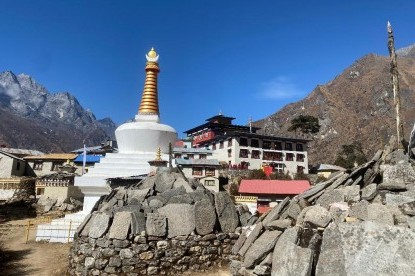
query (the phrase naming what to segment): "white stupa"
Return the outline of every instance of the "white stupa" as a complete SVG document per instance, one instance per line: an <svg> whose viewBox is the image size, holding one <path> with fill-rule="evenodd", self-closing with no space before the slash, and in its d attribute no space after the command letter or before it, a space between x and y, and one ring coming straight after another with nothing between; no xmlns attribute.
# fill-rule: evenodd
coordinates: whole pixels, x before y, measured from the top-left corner
<svg viewBox="0 0 415 276"><path fill-rule="evenodd" d="M102 195L110 194L111 189L107 183L107 178L125 177L141 175L149 173L151 168L148 162L153 160L157 156L165 160L169 160L169 145L173 146L177 138L177 133L174 128L160 123L160 118L158 102L157 75L160 72L158 62L159 57L153 47L146 56L147 60L145 71L146 71L146 77L141 102L138 113L133 122L123 124L116 129L115 133L118 146L118 153L109 153L97 163L85 174L79 177L75 177L75 186L79 187L84 195L84 201L83 210L77 213L68 215L63 219L56 220L52 221L51 225L39 225L38 229L37 240L44 239L49 235L57 237L48 239L51 241L67 242L70 238L58 236L61 235L55 229L60 227L62 233L70 233L71 239L76 228L91 211L95 204ZM69 223L73 230L72 232L67 230Z"/></svg>

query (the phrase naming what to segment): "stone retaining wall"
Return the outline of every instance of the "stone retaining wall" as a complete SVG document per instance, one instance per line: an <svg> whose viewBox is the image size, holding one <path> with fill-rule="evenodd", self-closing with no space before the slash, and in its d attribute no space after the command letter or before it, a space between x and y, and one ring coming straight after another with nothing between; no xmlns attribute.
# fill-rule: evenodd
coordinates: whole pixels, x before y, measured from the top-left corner
<svg viewBox="0 0 415 276"><path fill-rule="evenodd" d="M218 234L179 236L171 239L153 240L144 236L137 236L133 239L122 240L105 238L98 238L98 239L83 237L76 240L71 250L69 273L75 275L179 275L186 271L204 271L210 268L225 265L229 262L228 258L232 247L239 235L234 233L226 234Z"/></svg>

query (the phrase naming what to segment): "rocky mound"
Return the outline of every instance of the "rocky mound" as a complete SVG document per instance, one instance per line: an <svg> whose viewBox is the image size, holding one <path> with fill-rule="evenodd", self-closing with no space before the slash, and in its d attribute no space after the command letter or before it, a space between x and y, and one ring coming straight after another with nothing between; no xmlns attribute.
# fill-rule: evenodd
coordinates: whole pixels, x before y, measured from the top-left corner
<svg viewBox="0 0 415 276"><path fill-rule="evenodd" d="M246 227L232 249L231 275L393 275L411 275L415 269L414 257L415 253L415 172L406 155L401 151L393 151L388 147L383 151L378 151L372 160L350 171L343 172L324 182L313 187L291 200L287 198L267 213L260 217L254 226Z"/></svg>
<svg viewBox="0 0 415 276"><path fill-rule="evenodd" d="M109 195L100 199L93 211L78 228L76 237L71 250L70 257L69 274L74 275L100 275L104 273L111 275L178 275L188 270L197 271L203 271L213 267L228 263L232 246L239 237L241 226L253 225L258 218L251 215L247 209L241 206L236 207L226 192L213 193L197 182L188 181L178 172L171 172L164 170L141 181L140 183L114 189Z"/></svg>

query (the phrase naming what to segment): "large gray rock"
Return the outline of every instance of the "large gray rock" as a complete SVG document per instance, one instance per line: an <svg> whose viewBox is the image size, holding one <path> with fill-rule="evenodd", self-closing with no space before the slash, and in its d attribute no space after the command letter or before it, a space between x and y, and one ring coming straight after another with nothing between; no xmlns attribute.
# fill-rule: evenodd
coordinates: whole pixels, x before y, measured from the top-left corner
<svg viewBox="0 0 415 276"><path fill-rule="evenodd" d="M147 235L152 236L162 237L166 236L167 232L167 221L165 216L161 214L157 213L149 213L148 215L147 213L146 227L146 231Z"/></svg>
<svg viewBox="0 0 415 276"><path fill-rule="evenodd" d="M171 173L167 172L158 172L155 178L155 190L160 193L171 189L176 179L175 175Z"/></svg>
<svg viewBox="0 0 415 276"><path fill-rule="evenodd" d="M189 235L194 231L195 227L195 209L194 205L186 204L168 204L163 207L158 209L157 212L163 215L167 218L168 230L168 236L169 238L182 235Z"/></svg>
<svg viewBox="0 0 415 276"><path fill-rule="evenodd" d="M369 204L367 209L368 211L368 220L374 222L380 223L383 224L394 225L394 219L393 215L388 207L384 205L376 203L372 203L374 204Z"/></svg>
<svg viewBox="0 0 415 276"><path fill-rule="evenodd" d="M316 204L318 204L327 209L328 210L330 205L333 203L339 202L343 202L344 200L344 193L342 190L338 189L333 189L335 190L327 191L323 194L317 199Z"/></svg>
<svg viewBox="0 0 415 276"><path fill-rule="evenodd" d="M141 189L129 189L127 192L127 203L132 203L130 202L134 199L140 203L142 203L148 194L150 190L150 188L145 188Z"/></svg>
<svg viewBox="0 0 415 276"><path fill-rule="evenodd" d="M252 231L248 232L246 232L247 237L243 245L239 251L238 254L243 257L249 248L257 238L259 236L263 229L263 224L264 223L260 222L256 224Z"/></svg>
<svg viewBox="0 0 415 276"><path fill-rule="evenodd" d="M91 224L89 230L89 237L94 238L99 238L104 234L105 234L109 226L110 216L109 214L105 213L94 213L92 216L91 220Z"/></svg>
<svg viewBox="0 0 415 276"><path fill-rule="evenodd" d="M296 244L298 233L298 228L294 227L286 230L280 237L277 242L274 249L272 257L273 258L271 275L276 276L287 276L291 275L300 276L307 276L311 275L313 258L313 251L308 248L303 248L297 245Z"/></svg>
<svg viewBox="0 0 415 276"><path fill-rule="evenodd" d="M304 219L304 223L309 223L315 226L320 227L326 227L332 219L331 215L327 209L318 205L314 205L316 206L311 206L305 214Z"/></svg>
<svg viewBox="0 0 415 276"><path fill-rule="evenodd" d="M368 208L369 204L368 201L364 200L360 201L361 202L356 203L350 207L349 216L363 220L368 220Z"/></svg>
<svg viewBox="0 0 415 276"><path fill-rule="evenodd" d="M316 269L316 276L335 275L412 275L415 270L415 233L411 230L400 227L384 225L367 221L359 223L341 223L337 225L333 224L324 231L321 251Z"/></svg>
<svg viewBox="0 0 415 276"><path fill-rule="evenodd" d="M273 250L278 238L282 232L278 231L265 231L252 245L248 250L245 255L243 264L246 268L250 268L259 263L269 252Z"/></svg>
<svg viewBox="0 0 415 276"><path fill-rule="evenodd" d="M146 230L146 221L145 214L138 211L135 211L131 212L131 233L134 235L141 234L141 232Z"/></svg>
<svg viewBox="0 0 415 276"><path fill-rule="evenodd" d="M386 205L397 206L414 201L415 201L415 198L401 195L397 194L393 194L387 193L385 196L385 203Z"/></svg>
<svg viewBox="0 0 415 276"><path fill-rule="evenodd" d="M205 235L213 232L215 224L216 224L216 215L215 208L209 198L207 198L202 200L195 203L195 224L196 232L201 235Z"/></svg>
<svg viewBox="0 0 415 276"><path fill-rule="evenodd" d="M131 223L131 213L126 211L121 211L123 212L119 212L115 213L113 221L109 231L109 238L112 239L118 239L123 240L127 238Z"/></svg>
<svg viewBox="0 0 415 276"><path fill-rule="evenodd" d="M398 164L396 165L384 165L383 177L383 181L378 187L378 189L395 190L406 190L406 184L415 183L415 172L410 164Z"/></svg>
<svg viewBox="0 0 415 276"><path fill-rule="evenodd" d="M219 221L221 228L224 233L230 233L235 231L236 227L238 227L239 221L238 215L235 207L228 193L226 192L215 193L215 206Z"/></svg>
<svg viewBox="0 0 415 276"><path fill-rule="evenodd" d="M290 199L288 198L290 197L286 197L282 202L278 203L278 205L272 208L263 220L264 225L266 225L270 222L279 218L283 211L285 207L287 207L288 204Z"/></svg>
<svg viewBox="0 0 415 276"><path fill-rule="evenodd" d="M367 200L372 200L377 194L377 184L375 183L373 183L368 185L362 189L362 196L361 194L362 199Z"/></svg>
<svg viewBox="0 0 415 276"><path fill-rule="evenodd" d="M179 177L174 181L173 186L174 189L182 187L186 190L187 193L191 193L193 190L191 186L184 178L180 177Z"/></svg>

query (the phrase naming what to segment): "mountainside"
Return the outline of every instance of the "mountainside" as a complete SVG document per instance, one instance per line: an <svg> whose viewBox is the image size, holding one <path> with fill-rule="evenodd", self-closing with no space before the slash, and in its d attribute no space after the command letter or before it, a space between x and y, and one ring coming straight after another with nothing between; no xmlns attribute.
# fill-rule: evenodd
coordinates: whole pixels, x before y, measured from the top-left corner
<svg viewBox="0 0 415 276"><path fill-rule="evenodd" d="M55 152L70 151L82 146L84 140L89 145L96 145L108 139L114 139L114 131L116 127L115 123L109 118L97 120L92 112L83 108L75 97L67 92L51 94L46 88L39 84L30 76L23 74L15 75L13 72L7 71L0 73L0 144L20 148L35 149L47 152Z"/></svg>
<svg viewBox="0 0 415 276"><path fill-rule="evenodd" d="M393 95L390 71L389 57L370 54L360 59L345 70L333 80L326 84L317 86L307 97L300 101L287 105L273 115L254 123L254 125L262 128L260 132L267 134L292 137L296 135L288 130L291 120L299 115L312 115L319 119L321 127L319 133L313 136L305 136L314 140L309 145L309 154L310 164L325 163L333 163L342 145L357 142L361 143L366 156L371 157L376 150L383 147L389 140L392 135L396 135L395 111L393 104ZM407 141L415 119L415 44L408 47L398 50L398 69L400 74L401 104L402 117L404 124L404 134Z"/></svg>

